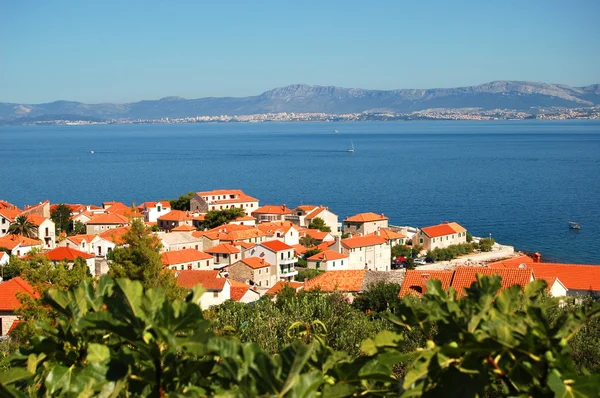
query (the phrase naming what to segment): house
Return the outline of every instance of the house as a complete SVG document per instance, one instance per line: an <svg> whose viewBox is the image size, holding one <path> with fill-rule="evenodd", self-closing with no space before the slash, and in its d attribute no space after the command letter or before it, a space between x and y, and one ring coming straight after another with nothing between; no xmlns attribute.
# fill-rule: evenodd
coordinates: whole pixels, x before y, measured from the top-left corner
<svg viewBox="0 0 600 398"><path fill-rule="evenodd" d="M342 293L347 297L349 301L352 301L356 295L368 289L371 285L383 282L387 282L398 283L403 277L403 273L393 272L387 272L364 270L336 270L322 273L313 278L306 281L304 285L304 291L311 291L315 290L323 292L338 292Z"/></svg>
<svg viewBox="0 0 600 398"><path fill-rule="evenodd" d="M67 247L58 247L54 249L44 253L44 254L49 260L53 262L57 262L66 261L69 265L73 265L76 259L80 258L84 260L92 276L96 275L95 262L95 258L94 254L87 253L73 248Z"/></svg>
<svg viewBox="0 0 600 398"><path fill-rule="evenodd" d="M155 235L160 239L162 246L162 251L174 251L192 248L200 251L204 250L204 245L202 237L195 237L192 233L188 232L180 232L176 231L171 233L160 232Z"/></svg>
<svg viewBox="0 0 600 398"><path fill-rule="evenodd" d="M213 256L194 249L189 248L181 250L164 252L161 255L161 260L164 266L174 270L208 270L212 271L214 267L214 263Z"/></svg>
<svg viewBox="0 0 600 398"><path fill-rule="evenodd" d="M260 289L267 289L273 286L277 281L277 272L274 266L272 265L263 258L255 257L247 257L236 262L228 267L229 276L230 278L240 282L248 283Z"/></svg>
<svg viewBox="0 0 600 398"><path fill-rule="evenodd" d="M22 211L15 207L16 208L8 208L0 209L0 238L9 234L9 229L10 225L14 222L17 216L21 215Z"/></svg>
<svg viewBox="0 0 600 398"><path fill-rule="evenodd" d="M114 214L104 213L95 216L87 222L86 227L86 234L93 234L97 235L108 230L125 226L129 224L129 219L126 217L119 214Z"/></svg>
<svg viewBox="0 0 600 398"><path fill-rule="evenodd" d="M308 258L307 259L307 266L308 268L326 271L337 270L342 270L349 269L349 257L347 254L343 254L333 250L326 250L318 253Z"/></svg>
<svg viewBox="0 0 600 398"><path fill-rule="evenodd" d="M361 269L365 269L377 271L389 271L391 264L391 249L390 245L386 239L377 235L369 235L343 239L341 242L339 253L340 252L349 256L349 269L354 270ZM336 241L336 245L332 246L333 250L338 250Z"/></svg>
<svg viewBox="0 0 600 398"><path fill-rule="evenodd" d="M17 206L4 200L0 200L0 210L19 210Z"/></svg>
<svg viewBox="0 0 600 398"><path fill-rule="evenodd" d="M258 257L273 265L275 267L276 273L275 278L272 279L273 283L279 280L291 281L298 273L295 268L297 261L294 248L278 240L263 242L246 251L245 253L245 257Z"/></svg>
<svg viewBox="0 0 600 398"><path fill-rule="evenodd" d="M324 222L324 224L330 228L332 234L340 234L338 216L330 211L328 207L311 205L300 205L293 209L291 214L285 217L287 220L301 227L307 228L316 217L321 218Z"/></svg>
<svg viewBox="0 0 600 398"><path fill-rule="evenodd" d="M3 267L8 265L9 264L10 256L9 254L3 251L0 251L0 267Z"/></svg>
<svg viewBox="0 0 600 398"><path fill-rule="evenodd" d="M99 235L93 235L81 234L79 235L68 236L57 245L59 247L68 247L73 248L79 250L83 252L95 254L93 242Z"/></svg>
<svg viewBox="0 0 600 398"><path fill-rule="evenodd" d="M301 282L289 281L278 281L277 283L266 292L264 293L267 295L276 295L282 291L283 289L287 287L295 290L296 293L303 289L305 283Z"/></svg>
<svg viewBox="0 0 600 398"><path fill-rule="evenodd" d="M245 303L251 303L256 301L260 299L260 294L254 290L247 284L239 282L230 278L228 278L230 285L230 298L235 301Z"/></svg>
<svg viewBox="0 0 600 398"><path fill-rule="evenodd" d="M335 241L335 239L331 233L327 232L323 232L319 230L315 229L304 229L300 231L301 237L308 236L317 241L319 241L319 243L324 242L331 242Z"/></svg>
<svg viewBox="0 0 600 398"><path fill-rule="evenodd" d="M229 243L221 243L217 245L208 249L205 249L205 253L212 255L214 259L214 268L220 270L227 271L226 267L227 267L239 260L242 259L242 251L237 247Z"/></svg>
<svg viewBox="0 0 600 398"><path fill-rule="evenodd" d="M131 229L127 226L107 230L100 234L98 238L93 242L96 256L102 257L106 257L116 246L124 245L124 235Z"/></svg>
<svg viewBox="0 0 600 398"><path fill-rule="evenodd" d="M291 246L299 244L300 235L300 231L296 225L288 221L281 221L279 222L268 222L256 225L258 229L263 232L266 238L264 241L275 240L281 241Z"/></svg>
<svg viewBox="0 0 600 398"><path fill-rule="evenodd" d="M360 213L347 218L343 222L343 231L345 234L358 235L364 235L371 234L382 228L388 228L388 218L382 214L377 214L370 212L365 213Z"/></svg>
<svg viewBox="0 0 600 398"><path fill-rule="evenodd" d="M203 213L213 210L221 210L233 208L240 208L244 210L246 215L250 215L255 210L259 208L259 203L258 199L246 195L243 191L239 190L224 189L222 190L217 190L201 192L196 192L190 201L190 207L192 212Z"/></svg>
<svg viewBox="0 0 600 398"><path fill-rule="evenodd" d="M280 206L278 205L265 205L258 208L251 213L252 216L256 218L258 223L268 222L285 221L285 216L292 213L290 209L288 209L285 204Z"/></svg>
<svg viewBox="0 0 600 398"><path fill-rule="evenodd" d="M260 243L266 240L266 234L260 229L254 226L239 225L233 224L226 224L207 231L208 232L218 233L217 236L220 242L238 243L242 242L255 243L253 244Z"/></svg>
<svg viewBox="0 0 600 398"><path fill-rule="evenodd" d="M107 202L102 202L102 207L104 211L104 212L108 212L108 210L112 208L114 210L125 208L128 208L128 206L121 202L115 201L105 201Z"/></svg>
<svg viewBox="0 0 600 398"><path fill-rule="evenodd" d="M466 296L465 288L469 288L477 279L477 275L489 276L498 275L501 277L501 290L517 284L523 287L535 279L534 272L527 269L496 269L485 267L457 267L456 270L439 271L419 270L411 270L407 271L399 294L400 298L406 295L420 295L427 292L426 283L431 279L437 279L441 281L443 290L452 287L457 291L457 297Z"/></svg>
<svg viewBox="0 0 600 398"><path fill-rule="evenodd" d="M413 238L413 245L417 244L423 246L423 250L433 250L437 248L443 248L452 245L466 243L467 230L465 228L454 222L450 223L444 223L428 227L421 228Z"/></svg>
<svg viewBox="0 0 600 398"><path fill-rule="evenodd" d="M243 225L250 226L255 226L257 223L256 217L255 219L254 217L247 215L239 217L229 223L232 224Z"/></svg>
<svg viewBox="0 0 600 398"><path fill-rule="evenodd" d="M176 227L183 225L187 225L192 226L193 222L192 219L194 218L187 212L177 210L173 210L157 218L157 224L160 230L169 231Z"/></svg>
<svg viewBox="0 0 600 398"><path fill-rule="evenodd" d="M205 270L181 270L174 271L178 285L192 290L196 285L201 285L205 290L198 303L204 311L214 305L219 305L231 298L231 284L228 279L220 276L218 271L213 270L209 271Z"/></svg>
<svg viewBox="0 0 600 398"><path fill-rule="evenodd" d="M31 251L31 250L36 249L42 250L43 246L42 242L40 240L29 238L19 235L7 235L0 238L0 248L4 248L8 250L11 255L19 257L23 256Z"/></svg>
<svg viewBox="0 0 600 398"><path fill-rule="evenodd" d="M170 212L172 207L168 201L160 201L158 202L145 202L138 206L137 208L140 213L143 214L145 222L157 222L158 218Z"/></svg>
<svg viewBox="0 0 600 398"><path fill-rule="evenodd" d="M72 214L71 219L72 224L74 225L78 222L80 222L83 224L87 225L88 222L93 218L94 218L95 214L87 211L85 211L80 213L74 214Z"/></svg>
<svg viewBox="0 0 600 398"><path fill-rule="evenodd" d="M405 245L407 241L407 236L403 234L399 233L388 228L381 228L376 232L371 235L377 235L382 237L387 240L391 248L397 245Z"/></svg>
<svg viewBox="0 0 600 398"><path fill-rule="evenodd" d="M38 297L38 295L30 284L20 277L16 277L4 282L0 282L0 336L6 336L14 322L18 320L18 317L15 312L21 305L21 303L16 294L21 293L36 297Z"/></svg>
<svg viewBox="0 0 600 398"><path fill-rule="evenodd" d="M27 216L28 220L35 226L35 231L37 238L41 240L44 244L44 249L52 249L56 247L56 238L55 233L56 227L54 222L50 218L44 217L36 214L32 214Z"/></svg>
<svg viewBox="0 0 600 398"><path fill-rule="evenodd" d="M50 213L50 201L46 200L35 205L29 206L25 206L21 214L26 216L35 215L42 216L40 217L50 218L51 214Z"/></svg>
<svg viewBox="0 0 600 398"><path fill-rule="evenodd" d="M505 260L488 263L488 267L496 269L506 268L507 269L527 269L532 271L537 279L545 279L548 283L557 278L567 289L566 296L582 296L587 295L596 296L600 296L600 265L571 264L559 263L549 263L541 262L541 255L537 253L532 257L524 255ZM560 286L548 286L553 291L560 291Z"/></svg>

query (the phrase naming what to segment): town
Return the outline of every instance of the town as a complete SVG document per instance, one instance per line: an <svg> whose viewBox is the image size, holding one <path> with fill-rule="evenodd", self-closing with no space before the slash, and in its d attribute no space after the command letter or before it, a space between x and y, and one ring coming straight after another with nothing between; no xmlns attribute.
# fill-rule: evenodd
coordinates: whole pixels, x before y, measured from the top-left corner
<svg viewBox="0 0 600 398"><path fill-rule="evenodd" d="M190 288L200 284L205 290L199 303L204 310L231 300L250 304L265 296L272 297L285 288L308 291L341 292L352 300L371 285L383 281L401 284L400 296L424 294L428 279L439 279L445 289L452 287L460 293L481 275L500 275L504 289L515 284L523 286L536 279L547 281L549 294L556 297L600 294L600 266L544 263L540 254L527 255L515 252L513 247L498 244L491 239L474 237L459 223L451 221L429 226L393 226L384 214L368 211L339 220L339 216L325 205L299 205L293 208L282 204L260 205L259 200L236 188L191 193L176 200L153 201L131 206L110 200L98 206L90 204L52 204L46 201L21 209L5 201L0 201L0 264L3 278L12 261L40 254L53 263L72 265L77 261L84 262L91 276L98 277L109 272L114 249L125 244L125 236L135 223L139 223L160 242L160 256L164 269L173 273L181 287ZM0 283L0 332L3 337L19 322L15 309L20 305L18 294L35 294L31 286L19 276Z"/></svg>

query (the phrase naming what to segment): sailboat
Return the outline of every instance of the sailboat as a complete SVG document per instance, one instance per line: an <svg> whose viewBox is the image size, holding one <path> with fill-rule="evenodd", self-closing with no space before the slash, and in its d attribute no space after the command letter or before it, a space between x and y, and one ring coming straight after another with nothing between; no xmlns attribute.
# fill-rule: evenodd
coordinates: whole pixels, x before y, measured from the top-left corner
<svg viewBox="0 0 600 398"><path fill-rule="evenodd" d="M353 143L351 140L351 146L348 150L347 148L347 152L352 152L356 151L354 149Z"/></svg>

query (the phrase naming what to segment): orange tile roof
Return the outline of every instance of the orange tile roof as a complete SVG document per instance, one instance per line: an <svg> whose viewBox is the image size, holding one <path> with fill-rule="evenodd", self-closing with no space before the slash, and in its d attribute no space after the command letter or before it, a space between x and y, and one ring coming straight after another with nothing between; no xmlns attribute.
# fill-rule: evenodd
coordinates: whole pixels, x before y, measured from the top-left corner
<svg viewBox="0 0 600 398"><path fill-rule="evenodd" d="M18 207L6 201L2 200L0 200L0 210L6 210L4 209L13 210L19 210Z"/></svg>
<svg viewBox="0 0 600 398"><path fill-rule="evenodd" d="M19 324L25 321L18 319L14 321L13 321L7 333L9 335L11 335L12 331L14 331Z"/></svg>
<svg viewBox="0 0 600 398"><path fill-rule="evenodd" d="M228 279L219 277L219 270L178 270L174 271L179 285L186 288L192 288L199 284L207 290L215 290L219 291L223 289Z"/></svg>
<svg viewBox="0 0 600 398"><path fill-rule="evenodd" d="M0 237L0 246L8 249L12 251L18 244L22 247L42 245L42 242L39 240L30 238L20 235L11 235L13 234Z"/></svg>
<svg viewBox="0 0 600 398"><path fill-rule="evenodd" d="M291 222L287 221L278 221L274 222L266 222L258 224L256 227L271 237L276 231L280 231L285 234L291 229L293 228L300 231L299 227Z"/></svg>
<svg viewBox="0 0 600 398"><path fill-rule="evenodd" d="M246 194L241 190L233 190L223 189L221 190L215 190L211 191L197 192L196 194L202 197L223 196L227 196L234 195L237 197L234 199L227 198L219 199L214 199L208 198L208 203L224 203L247 202L256 202L259 200Z"/></svg>
<svg viewBox="0 0 600 398"><path fill-rule="evenodd" d="M220 233L216 232L200 231L194 231L191 233L193 237L199 238L201 237L205 237L212 240L218 240L219 238Z"/></svg>
<svg viewBox="0 0 600 398"><path fill-rule="evenodd" d="M48 218L35 214L30 214L26 216L29 222L38 227L45 221L49 219Z"/></svg>
<svg viewBox="0 0 600 398"><path fill-rule="evenodd" d="M0 215L12 222L14 222L17 216L21 215L22 211L17 209L0 209Z"/></svg>
<svg viewBox="0 0 600 398"><path fill-rule="evenodd" d="M158 220L171 221L183 221L192 220L192 216L190 216L187 212L179 210L171 210L170 212L158 217Z"/></svg>
<svg viewBox="0 0 600 398"><path fill-rule="evenodd" d="M197 221L205 221L206 214L205 216L205 214L202 214L192 217L192 220Z"/></svg>
<svg viewBox="0 0 600 398"><path fill-rule="evenodd" d="M66 239L78 245L80 245L82 241L84 241L89 244L97 235L78 234L80 235L67 236L67 238Z"/></svg>
<svg viewBox="0 0 600 398"><path fill-rule="evenodd" d="M249 290L250 286L244 283L236 281L236 280L229 278L228 279L231 285L230 290L230 298L235 301L240 301L245 294Z"/></svg>
<svg viewBox="0 0 600 398"><path fill-rule="evenodd" d="M268 267L271 265L263 259L258 257L250 257L240 260L240 261L253 269L257 269L261 268Z"/></svg>
<svg viewBox="0 0 600 398"><path fill-rule="evenodd" d="M306 281L304 289L308 291L313 290L320 290L326 292L336 291L353 292L361 291L365 275L367 270L342 270L340 271L328 271L320 274L313 278Z"/></svg>
<svg viewBox="0 0 600 398"><path fill-rule="evenodd" d="M429 279L436 279L441 281L443 290L447 290L451 283L454 271L450 270L408 270L406 273L399 293L399 297L402 297L406 295L419 295L426 292L426 284Z"/></svg>
<svg viewBox="0 0 600 398"><path fill-rule="evenodd" d="M384 220L388 220L388 217L387 217L382 214L377 214L372 212L369 212L365 213L360 213L345 219L344 222L359 222L357 223L370 222Z"/></svg>
<svg viewBox="0 0 600 398"><path fill-rule="evenodd" d="M213 257L210 255L195 249L189 248L187 249L164 252L161 255L161 260L164 266L168 266L199 261L212 259Z"/></svg>
<svg viewBox="0 0 600 398"><path fill-rule="evenodd" d="M526 255L522 255L520 256L514 257L494 262L488 263L488 267L499 268L517 268L521 264L531 264L534 260L530 257Z"/></svg>
<svg viewBox="0 0 600 398"><path fill-rule="evenodd" d="M323 232L319 230L315 229L306 229L302 231L306 234L305 235L309 236L314 239L321 241L322 241L326 238L329 233L327 232Z"/></svg>
<svg viewBox="0 0 600 398"><path fill-rule="evenodd" d="M387 240L389 240L407 238L407 236L396 232L388 228L382 228L378 230L379 236L380 236ZM373 233L369 235L377 235L377 232Z"/></svg>
<svg viewBox="0 0 600 398"><path fill-rule="evenodd" d="M13 311L21 306L21 304L17 297L17 292L22 292L38 298L39 296L34 290L32 286L26 281L20 277L16 277L4 282L0 282L0 311Z"/></svg>
<svg viewBox="0 0 600 398"><path fill-rule="evenodd" d="M320 252L308 258L307 260L312 261L331 261L340 259L347 259L349 255L342 254L337 252L333 250L327 250Z"/></svg>
<svg viewBox="0 0 600 398"><path fill-rule="evenodd" d="M285 203L284 205L264 205L258 208L252 212L253 216L255 214L276 214L281 215L290 214L292 213L290 209L286 207Z"/></svg>
<svg viewBox="0 0 600 398"><path fill-rule="evenodd" d="M316 208L320 206L312 205L299 205L293 210L300 210L306 213L313 211Z"/></svg>
<svg viewBox="0 0 600 398"><path fill-rule="evenodd" d="M324 241L318 245L310 249L315 249L323 251L328 250L330 249L328 248L335 244L335 241Z"/></svg>
<svg viewBox="0 0 600 398"><path fill-rule="evenodd" d="M171 230L172 231L178 232L179 231L183 232L196 231L196 228L190 225L183 224L176 227Z"/></svg>
<svg viewBox="0 0 600 398"><path fill-rule="evenodd" d="M440 224L428 227L420 228L424 233L431 238L449 235L455 234L458 232L448 223Z"/></svg>
<svg viewBox="0 0 600 398"><path fill-rule="evenodd" d="M531 269L508 269L479 267L457 267L454 274L451 285L457 292L459 297L465 295L464 289L471 286L472 283L476 281L476 276L477 274L485 276L498 275L502 278L501 281L502 289L504 289L514 285L519 285L523 287L531 281L532 277L532 273Z"/></svg>
<svg viewBox="0 0 600 398"><path fill-rule="evenodd" d="M262 246L270 250L270 251L277 252L287 250L293 250L293 247L290 246L278 240L271 240L273 241L269 241L260 243Z"/></svg>
<svg viewBox="0 0 600 398"><path fill-rule="evenodd" d="M256 218L249 215L244 215L246 216L241 216L236 218L235 221L251 221L256 220Z"/></svg>
<svg viewBox="0 0 600 398"><path fill-rule="evenodd" d="M139 209L150 208L154 208L158 205L160 204L163 208L171 208L171 206L169 202L167 201L159 201L155 202L145 202L139 205L138 208Z"/></svg>
<svg viewBox="0 0 600 398"><path fill-rule="evenodd" d="M93 254L87 253L73 248L67 247L58 247L43 254L52 261L61 261L66 260L71 262L78 258L88 259L96 257Z"/></svg>
<svg viewBox="0 0 600 398"><path fill-rule="evenodd" d="M308 251L308 248L307 248L300 244L299 244L291 246L294 248L296 255L302 255Z"/></svg>
<svg viewBox="0 0 600 398"><path fill-rule="evenodd" d="M235 246L239 246L243 248L245 250L249 249L255 246L255 244L254 243L246 242L234 242L233 245Z"/></svg>
<svg viewBox="0 0 600 398"><path fill-rule="evenodd" d="M466 232L467 230L459 224L455 222L449 222L448 225L450 225L457 233L462 232Z"/></svg>
<svg viewBox="0 0 600 398"><path fill-rule="evenodd" d="M89 225L96 225L117 224L126 224L130 221L128 218L122 215L114 213L106 213L100 214L95 216L86 223Z"/></svg>
<svg viewBox="0 0 600 398"><path fill-rule="evenodd" d="M296 291L297 291L304 286L304 283L300 282L289 282L279 281L269 289L265 294L269 295L273 295L277 294L287 286L292 288Z"/></svg>
<svg viewBox="0 0 600 398"><path fill-rule="evenodd" d="M320 206L318 207L310 212L310 213L306 215L305 219L307 220L311 220L316 217L321 213L329 208Z"/></svg>
<svg viewBox="0 0 600 398"><path fill-rule="evenodd" d="M207 253L225 253L227 254L240 253L240 249L228 243L222 243L209 249L204 250Z"/></svg>
<svg viewBox="0 0 600 398"><path fill-rule="evenodd" d="M367 236L356 237L344 239L341 242L345 247L349 248L353 248L383 244L387 243L386 239L382 237L374 235L365 235Z"/></svg>
<svg viewBox="0 0 600 398"><path fill-rule="evenodd" d="M124 235L128 232L130 228L128 227L121 227L117 228L113 228L105 231L98 235L102 238L118 245L123 244L124 240L123 239L123 235Z"/></svg>

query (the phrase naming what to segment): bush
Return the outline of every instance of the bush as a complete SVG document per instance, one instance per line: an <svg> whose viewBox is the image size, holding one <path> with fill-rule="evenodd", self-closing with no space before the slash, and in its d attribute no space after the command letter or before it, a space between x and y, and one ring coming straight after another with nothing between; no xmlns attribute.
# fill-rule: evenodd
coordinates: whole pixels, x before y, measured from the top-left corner
<svg viewBox="0 0 600 398"><path fill-rule="evenodd" d="M493 246L495 243L494 239L490 238L484 238L479 240L479 249L483 252L487 252L491 251Z"/></svg>
<svg viewBox="0 0 600 398"><path fill-rule="evenodd" d="M296 281L303 282L306 280L311 279L325 271L314 269L303 269L298 271L298 273L295 278Z"/></svg>
<svg viewBox="0 0 600 398"><path fill-rule="evenodd" d="M427 251L426 257L432 259L436 261L446 261L454 259L462 255L469 254L473 252L474 248L473 244L469 243L462 243L464 244L451 245L445 248L437 248L431 251Z"/></svg>

